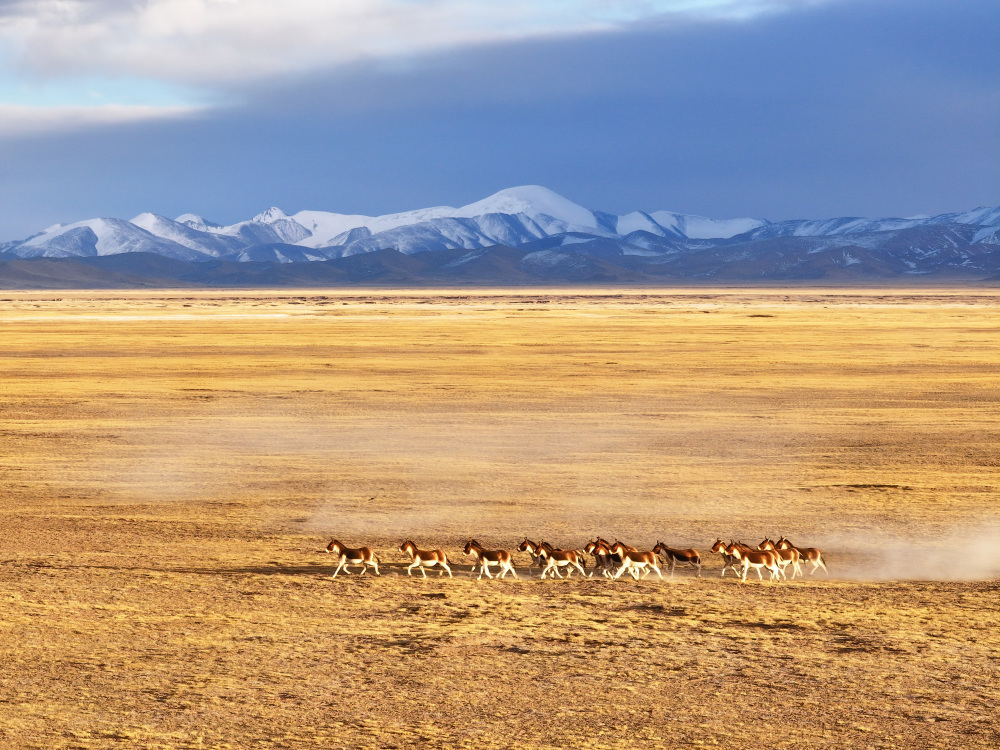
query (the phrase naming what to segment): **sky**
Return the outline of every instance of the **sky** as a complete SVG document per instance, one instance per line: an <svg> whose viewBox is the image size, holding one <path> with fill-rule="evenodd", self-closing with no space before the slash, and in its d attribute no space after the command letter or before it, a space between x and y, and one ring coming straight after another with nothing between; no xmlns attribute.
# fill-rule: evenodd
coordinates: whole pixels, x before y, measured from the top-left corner
<svg viewBox="0 0 1000 750"><path fill-rule="evenodd" d="M747 216L771 219L926 215L1000 203L1000 2L989 0L336 0L0 0L0 241L20 239L51 225L98 217L130 218L146 210L170 217L191 212L224 224L244 220L273 205L291 213L305 209L374 215L436 205L465 205L509 186L541 184L588 208L614 212L669 210L721 218Z"/></svg>

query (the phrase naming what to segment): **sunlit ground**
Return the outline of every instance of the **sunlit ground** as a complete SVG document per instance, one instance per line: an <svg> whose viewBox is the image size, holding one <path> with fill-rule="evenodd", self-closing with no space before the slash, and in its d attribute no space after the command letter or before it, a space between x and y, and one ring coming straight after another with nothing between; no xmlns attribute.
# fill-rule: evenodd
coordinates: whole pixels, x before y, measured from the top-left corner
<svg viewBox="0 0 1000 750"><path fill-rule="evenodd" d="M889 292L770 290L443 292L140 292L0 294L0 483L5 518L0 588L5 603L0 740L9 747L400 747L418 744L540 747L715 744L805 747L994 747L1000 740L991 711L997 701L1000 480L1000 294L989 290ZM469 535L512 550L526 535L574 548L599 534L649 548L657 541L702 550L704 578L679 570L672 581L538 581L519 554L522 581L469 581L461 549ZM738 584L707 551L717 537L757 541L781 535L824 550L831 571L791 582ZM384 579L329 578L333 561L317 552L331 537L373 546L388 565ZM442 547L457 563L456 579L424 582L401 577L400 541L410 536L421 546Z"/></svg>

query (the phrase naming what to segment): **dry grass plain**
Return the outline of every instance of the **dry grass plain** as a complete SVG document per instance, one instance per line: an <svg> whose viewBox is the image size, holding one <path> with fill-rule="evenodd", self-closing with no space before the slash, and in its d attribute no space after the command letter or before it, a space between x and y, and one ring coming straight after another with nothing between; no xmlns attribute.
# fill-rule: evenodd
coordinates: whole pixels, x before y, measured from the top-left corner
<svg viewBox="0 0 1000 750"><path fill-rule="evenodd" d="M590 747L996 748L1000 743L1000 562L1000 292L818 290L0 293L0 612L0 746L7 748L197 748ZM475 581L460 550L467 537L511 549L526 535L576 547L598 533L649 547L657 540L701 549L707 563L703 579L680 569L672 581L536 580ZM780 534L825 550L832 574L788 582L738 584L707 551L717 535L753 541ZM388 565L383 578L331 577L331 559L316 552L332 537L374 546ZM396 547L405 538L446 549L461 565L454 580L406 579Z"/></svg>

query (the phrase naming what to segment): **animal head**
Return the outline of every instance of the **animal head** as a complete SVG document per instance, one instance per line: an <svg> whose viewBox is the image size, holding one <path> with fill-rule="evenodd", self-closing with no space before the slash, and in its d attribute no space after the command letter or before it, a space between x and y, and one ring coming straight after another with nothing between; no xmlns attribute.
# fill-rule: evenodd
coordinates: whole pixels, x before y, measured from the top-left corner
<svg viewBox="0 0 1000 750"><path fill-rule="evenodd" d="M338 540L332 538L330 542L325 549L326 552L331 553L336 553L343 547Z"/></svg>

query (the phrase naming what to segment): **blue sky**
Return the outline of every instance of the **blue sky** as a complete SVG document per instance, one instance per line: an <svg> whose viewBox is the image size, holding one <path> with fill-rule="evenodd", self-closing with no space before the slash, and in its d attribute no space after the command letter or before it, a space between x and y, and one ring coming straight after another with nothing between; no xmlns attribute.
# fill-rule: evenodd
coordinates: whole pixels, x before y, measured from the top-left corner
<svg viewBox="0 0 1000 750"><path fill-rule="evenodd" d="M804 218L927 214L1000 203L1000 6L993 0L504 0L340 0L336 3L308 0L0 0L0 240L18 239L52 224L99 216L130 217L146 210L172 217L190 211L224 223L242 220L269 206L375 214L432 205L469 203L510 185L542 184L590 208L619 212L664 209L721 217Z"/></svg>

